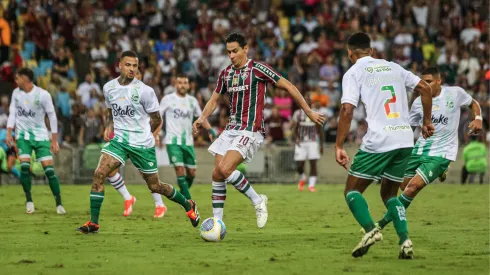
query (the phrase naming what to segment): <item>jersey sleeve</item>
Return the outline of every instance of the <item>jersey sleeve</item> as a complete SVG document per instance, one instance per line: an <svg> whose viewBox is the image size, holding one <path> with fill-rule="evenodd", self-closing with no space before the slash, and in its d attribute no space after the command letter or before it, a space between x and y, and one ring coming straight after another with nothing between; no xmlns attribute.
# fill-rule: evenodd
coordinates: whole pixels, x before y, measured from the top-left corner
<svg viewBox="0 0 490 275"><path fill-rule="evenodd" d="M223 69L220 73L217 82L216 87L214 91L214 92L219 94L222 95L226 93L225 76L225 69Z"/></svg>
<svg viewBox="0 0 490 275"><path fill-rule="evenodd" d="M422 117L423 113L421 102L421 100L419 96L414 102L410 110L409 116L409 120L410 126L420 126L420 122L422 121L423 115Z"/></svg>
<svg viewBox="0 0 490 275"><path fill-rule="evenodd" d="M111 108L110 102L109 101L109 97L107 91L107 87L106 89L107 84L103 86L103 93L105 104L107 108Z"/></svg>
<svg viewBox="0 0 490 275"><path fill-rule="evenodd" d="M200 107L199 103L195 97L192 97L194 108L193 113L194 117L200 117L202 113L201 107Z"/></svg>
<svg viewBox="0 0 490 275"><path fill-rule="evenodd" d="M463 89L458 87L456 90L456 94L457 104L460 106L468 106L472 104L473 98Z"/></svg>
<svg viewBox="0 0 490 275"><path fill-rule="evenodd" d="M348 71L344 76L342 80L342 93L341 104L348 103L353 105L357 107L359 101L360 95L360 87L353 71Z"/></svg>
<svg viewBox="0 0 490 275"><path fill-rule="evenodd" d="M420 78L411 72L405 69L399 65L395 63L392 63L399 67L400 73L401 71L401 76L404 81L405 87L406 87L408 91L411 91L415 89L415 88L421 80Z"/></svg>
<svg viewBox="0 0 490 275"><path fill-rule="evenodd" d="M141 100L140 101L147 113L159 112L160 108L157 97L153 89L147 86L143 87L143 92L141 96Z"/></svg>
<svg viewBox="0 0 490 275"><path fill-rule="evenodd" d="M168 102L169 96L164 96L161 101L159 106L159 110L162 117L163 117L169 105Z"/></svg>
<svg viewBox="0 0 490 275"><path fill-rule="evenodd" d="M45 90L42 94L41 103L49 119L50 123L51 132L53 133L57 133L57 125L58 127L56 113L51 95L46 91Z"/></svg>
<svg viewBox="0 0 490 275"><path fill-rule="evenodd" d="M254 62L253 66L254 70L254 75L258 78L267 82L267 83L274 84L278 82L281 78L281 75L274 70L273 68L268 65L264 63L258 62Z"/></svg>

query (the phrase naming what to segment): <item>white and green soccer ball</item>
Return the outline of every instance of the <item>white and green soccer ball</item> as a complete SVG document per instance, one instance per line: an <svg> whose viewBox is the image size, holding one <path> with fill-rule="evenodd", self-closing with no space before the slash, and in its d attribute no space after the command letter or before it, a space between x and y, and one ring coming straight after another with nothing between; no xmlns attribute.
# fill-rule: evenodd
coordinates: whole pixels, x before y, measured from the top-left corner
<svg viewBox="0 0 490 275"><path fill-rule="evenodd" d="M203 221L200 227L200 235L203 240L209 242L218 242L224 239L226 234L226 227L224 223L220 220L213 217L211 217Z"/></svg>

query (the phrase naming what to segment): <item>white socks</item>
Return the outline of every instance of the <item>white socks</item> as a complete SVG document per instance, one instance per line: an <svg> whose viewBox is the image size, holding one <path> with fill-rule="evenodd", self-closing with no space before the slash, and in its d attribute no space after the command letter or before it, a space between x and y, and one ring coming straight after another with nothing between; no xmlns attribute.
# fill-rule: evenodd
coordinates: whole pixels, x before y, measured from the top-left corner
<svg viewBox="0 0 490 275"><path fill-rule="evenodd" d="M316 176L310 176L309 179L309 188L314 187L315 187L317 178Z"/></svg>
<svg viewBox="0 0 490 275"><path fill-rule="evenodd" d="M235 188L239 191L244 194L252 201L253 205L256 205L262 202L262 198L260 197L249 183L243 174L237 170L235 170L226 180L225 178L225 182L233 184Z"/></svg>
<svg viewBox="0 0 490 275"><path fill-rule="evenodd" d="M131 198L131 196L125 185L124 181L122 177L119 173L115 173L117 174L112 177L107 177L107 179L112 186L122 195L125 200L130 200Z"/></svg>
<svg viewBox="0 0 490 275"><path fill-rule="evenodd" d="M226 198L226 191L227 191L225 182L214 182L213 180L212 185L212 200L213 214L214 218L221 220L223 219L223 215L224 205Z"/></svg>
<svg viewBox="0 0 490 275"><path fill-rule="evenodd" d="M158 207L158 206L162 207L165 206L162 199L161 195L158 193L152 193L152 196L155 202L155 206Z"/></svg>

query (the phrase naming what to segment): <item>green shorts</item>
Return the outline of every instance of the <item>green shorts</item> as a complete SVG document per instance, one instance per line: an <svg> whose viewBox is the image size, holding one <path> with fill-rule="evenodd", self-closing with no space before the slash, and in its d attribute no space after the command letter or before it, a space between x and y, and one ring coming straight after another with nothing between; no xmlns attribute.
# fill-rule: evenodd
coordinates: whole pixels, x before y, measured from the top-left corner
<svg viewBox="0 0 490 275"><path fill-rule="evenodd" d="M189 168L196 168L196 160L194 148L193 146L183 145L167 144L166 146L169 159L170 162L174 167L179 166L183 166Z"/></svg>
<svg viewBox="0 0 490 275"><path fill-rule="evenodd" d="M350 175L360 178L380 181L382 177L398 182L403 182L403 177L408 161L408 159L412 152L412 148L402 148L382 153L370 153L360 150L358 152L355 156L349 171Z"/></svg>
<svg viewBox="0 0 490 275"><path fill-rule="evenodd" d="M413 178L416 174L416 173L420 175L424 182L427 184L431 183L439 177L443 175L448 168L451 161L444 158L432 156L411 155L406 169L403 177L409 178Z"/></svg>
<svg viewBox="0 0 490 275"><path fill-rule="evenodd" d="M158 168L155 149L154 147L150 148L143 148L133 147L126 144L121 143L114 140L109 141L111 142L105 144L101 152L110 155L122 163L120 164L125 164L125 161L129 158L136 168L141 172L147 174L152 174L158 172Z"/></svg>
<svg viewBox="0 0 490 275"><path fill-rule="evenodd" d="M53 159L52 155L50 151L51 143L50 141L34 141L30 140L18 139L16 143L18 150L18 154L20 159L25 158L31 158L32 152L34 150L36 157L36 161L41 162L47 160L51 160Z"/></svg>

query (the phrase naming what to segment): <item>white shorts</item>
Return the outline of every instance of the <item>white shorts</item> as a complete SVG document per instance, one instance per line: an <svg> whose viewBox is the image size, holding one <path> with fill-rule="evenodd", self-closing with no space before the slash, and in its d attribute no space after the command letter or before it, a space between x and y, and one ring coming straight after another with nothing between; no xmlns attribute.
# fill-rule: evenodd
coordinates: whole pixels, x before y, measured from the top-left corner
<svg viewBox="0 0 490 275"><path fill-rule="evenodd" d="M315 160L320 159L320 150L319 143L314 141L310 141L306 142L302 142L298 144L295 145L294 161L295 160L296 161Z"/></svg>
<svg viewBox="0 0 490 275"><path fill-rule="evenodd" d="M242 156L244 160L244 164L250 162L264 140L264 137L260 133L241 130L224 130L221 134L211 145L208 150L214 157L216 154L224 156L228 150L233 150L238 151Z"/></svg>

